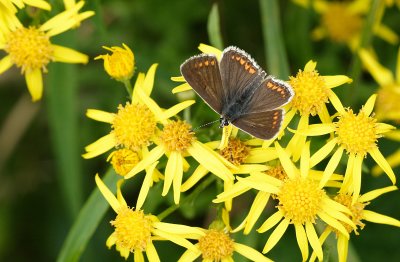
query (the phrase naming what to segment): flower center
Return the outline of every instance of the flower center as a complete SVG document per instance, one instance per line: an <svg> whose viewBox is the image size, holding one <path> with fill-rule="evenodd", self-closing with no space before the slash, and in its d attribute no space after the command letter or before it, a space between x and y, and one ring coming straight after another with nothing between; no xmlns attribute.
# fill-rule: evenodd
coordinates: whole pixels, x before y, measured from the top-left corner
<svg viewBox="0 0 400 262"><path fill-rule="evenodd" d="M110 154L109 159L111 158L111 163L116 173L122 176L124 176L140 161L139 156L137 153L131 150L124 148L123 149L119 149L115 151Z"/></svg>
<svg viewBox="0 0 400 262"><path fill-rule="evenodd" d="M299 111L301 115L314 115L318 114L323 107L324 104L328 102L328 98L329 90L326 85L323 79L316 70L308 71L304 71L300 70L295 77L290 77L290 84L293 88L295 92L294 98L292 100L291 104Z"/></svg>
<svg viewBox="0 0 400 262"><path fill-rule="evenodd" d="M119 211L116 219L110 222L115 228L116 240L116 245L128 249L132 252L135 250L139 250L144 251L151 240L152 220L150 216L144 215L143 210L135 211L127 207L122 207Z"/></svg>
<svg viewBox="0 0 400 262"><path fill-rule="evenodd" d="M226 258L231 257L234 251L234 243L232 239L228 235L221 231L214 229L209 229L205 236L204 236L199 239L199 247L201 251L204 260L213 261L220 261Z"/></svg>
<svg viewBox="0 0 400 262"><path fill-rule="evenodd" d="M118 145L122 145L127 148L135 151L139 150L143 146L148 145L152 136L155 134L156 126L156 120L152 112L144 105L138 104L134 104L126 103L126 106L119 105L118 112L115 116L112 124L113 132L117 140Z"/></svg>
<svg viewBox="0 0 400 262"><path fill-rule="evenodd" d="M182 152L186 150L187 148L191 146L192 142L196 139L190 125L183 121L177 120L179 121L171 121L165 125L160 137L166 149L170 152L175 151Z"/></svg>
<svg viewBox="0 0 400 262"><path fill-rule="evenodd" d="M362 19L360 15L352 13L348 8L348 4L344 3L331 3L328 8L330 9L324 13L322 19L322 23L324 27L325 27L330 38L334 41L342 43L348 42L350 40L355 36L359 34L362 26Z"/></svg>
<svg viewBox="0 0 400 262"><path fill-rule="evenodd" d="M46 65L53 59L53 54L54 50L52 46L48 36L43 32L34 27L26 28L22 27L8 34L6 42L5 51L10 55L11 59L15 64L16 66L21 68L22 72L40 69L47 73Z"/></svg>
<svg viewBox="0 0 400 262"><path fill-rule="evenodd" d="M278 207L284 214L286 218L290 219L293 223L298 224L303 224L306 222L310 222L314 223L317 215L321 207L322 200L325 195L324 191L318 187L318 183L310 179L298 177L294 179L289 179L285 180L278 195L279 202Z"/></svg>
<svg viewBox="0 0 400 262"><path fill-rule="evenodd" d="M359 226L361 230L362 229L364 228L365 224L361 222L364 217L363 216L363 211L366 205L370 204L369 203L365 203L357 202L356 203L352 205L352 202L353 198L351 194L345 194L341 193L336 196L335 196L334 200L341 204L345 206L350 210L352 215L348 217L351 218L353 223L357 226ZM342 223L342 224L346 229L350 234L354 229L346 223ZM356 235L358 235L358 231L354 231Z"/></svg>
<svg viewBox="0 0 400 262"><path fill-rule="evenodd" d="M282 166L280 164L264 172L268 175L278 179L282 181L283 181L288 178L288 177Z"/></svg>
<svg viewBox="0 0 400 262"><path fill-rule="evenodd" d="M376 146L376 140L381 136L377 134L376 125L376 119L368 116L361 110L356 116L351 109L349 109L340 116L338 122L335 123L336 127L336 131L335 132L338 138L338 143L348 152L346 153L360 154L364 156L368 153L368 151Z"/></svg>
<svg viewBox="0 0 400 262"><path fill-rule="evenodd" d="M232 138L228 141L228 145L223 149L219 151L222 156L233 164L237 166L243 163L249 154L249 149L240 139Z"/></svg>

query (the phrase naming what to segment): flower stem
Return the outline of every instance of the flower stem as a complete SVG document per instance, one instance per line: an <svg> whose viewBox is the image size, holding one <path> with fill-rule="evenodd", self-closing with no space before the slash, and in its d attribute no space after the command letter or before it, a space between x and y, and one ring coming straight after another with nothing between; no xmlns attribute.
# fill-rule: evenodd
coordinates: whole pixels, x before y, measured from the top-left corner
<svg viewBox="0 0 400 262"><path fill-rule="evenodd" d="M127 92L130 98L132 98L133 90L131 85L130 80L124 80L123 82Z"/></svg>
<svg viewBox="0 0 400 262"><path fill-rule="evenodd" d="M215 176L211 175L210 175L201 183L186 197L180 201L180 204L175 205L171 206L165 210L157 216L160 221L164 219L179 208L182 205L190 202L209 186L216 178Z"/></svg>

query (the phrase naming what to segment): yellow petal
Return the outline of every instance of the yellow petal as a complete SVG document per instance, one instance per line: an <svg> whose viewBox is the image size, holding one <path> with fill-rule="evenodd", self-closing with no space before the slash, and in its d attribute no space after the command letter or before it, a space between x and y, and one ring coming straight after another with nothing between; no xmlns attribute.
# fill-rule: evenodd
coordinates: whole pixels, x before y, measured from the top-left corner
<svg viewBox="0 0 400 262"><path fill-rule="evenodd" d="M294 130L293 132L306 136L319 136L331 133L335 131L335 128L333 124L314 124L307 126L307 129L302 129Z"/></svg>
<svg viewBox="0 0 400 262"><path fill-rule="evenodd" d="M369 116L372 112L374 107L377 95L375 94L371 95L370 97L367 101L365 105L363 106L362 110L365 114Z"/></svg>
<svg viewBox="0 0 400 262"><path fill-rule="evenodd" d="M249 154L245 160L246 163L264 163L272 160L278 158L278 155L275 148L255 148L251 150L250 150Z"/></svg>
<svg viewBox="0 0 400 262"><path fill-rule="evenodd" d="M246 245L241 244L236 242L234 242L234 250L245 257L252 261L259 261L272 262L272 261L256 250Z"/></svg>
<svg viewBox="0 0 400 262"><path fill-rule="evenodd" d="M158 255L156 249L151 241L150 240L147 244L146 249L146 254L149 262L159 262L160 260Z"/></svg>
<svg viewBox="0 0 400 262"><path fill-rule="evenodd" d="M397 44L399 42L399 38L397 34L392 30L388 27L383 24L379 24L378 26L374 28L374 34L378 36L382 39L393 45Z"/></svg>
<svg viewBox="0 0 400 262"><path fill-rule="evenodd" d="M289 178L295 178L295 177L297 174L296 168L288 155L279 144L278 142L275 142L275 147L279 157L281 164Z"/></svg>
<svg viewBox="0 0 400 262"><path fill-rule="evenodd" d="M332 122L331 117L326 106L326 104L323 104L318 114L319 117L322 123L326 124L330 124Z"/></svg>
<svg viewBox="0 0 400 262"><path fill-rule="evenodd" d="M159 236L172 242L176 244L184 247L190 250L195 251L196 251L196 249L194 245L189 241L177 235L162 231L162 230L157 229L153 229L152 232L155 236Z"/></svg>
<svg viewBox="0 0 400 262"><path fill-rule="evenodd" d="M360 57L362 62L367 69L373 77L374 78L376 82L378 82L380 86L385 86L394 83L394 77L391 71L384 67L375 60L370 52L365 49L361 49L358 53Z"/></svg>
<svg viewBox="0 0 400 262"><path fill-rule="evenodd" d="M150 188L152 184L154 170L156 166L158 163L158 161L156 161L147 169L146 170L146 174L141 187L137 200L135 209L139 210L141 209L145 201Z"/></svg>
<svg viewBox="0 0 400 262"><path fill-rule="evenodd" d="M284 217L282 212L281 211L277 211L272 215L263 223L259 229L256 230L258 231L256 232L263 233L267 231L273 227L281 221L283 217Z"/></svg>
<svg viewBox="0 0 400 262"><path fill-rule="evenodd" d="M267 180L261 179L257 179L256 177L252 176L244 178L238 177L237 176L238 181L252 188L256 189L260 191L269 193L273 194L277 194L279 192L279 188L274 185L271 185Z"/></svg>
<svg viewBox="0 0 400 262"><path fill-rule="evenodd" d="M331 153L337 142L337 138L334 138L327 143L316 152L314 154L310 159L310 168L314 167L316 165L322 161L327 156Z"/></svg>
<svg viewBox="0 0 400 262"><path fill-rule="evenodd" d="M197 247L197 250L195 252L190 250L185 251L181 257L179 258L178 262L190 262L194 261L199 257L200 257L202 253L201 252ZM196 246L198 246L198 244L194 245Z"/></svg>
<svg viewBox="0 0 400 262"><path fill-rule="evenodd" d="M171 234L179 235L185 238L194 239L198 239L205 235L206 234L204 229L198 227L194 227L183 225L170 223L162 222L154 222L153 226L158 229L164 232Z"/></svg>
<svg viewBox="0 0 400 262"><path fill-rule="evenodd" d="M103 182L98 175L99 174L96 174L95 179L96 184L104 197L117 214L121 206L120 203L114 195Z"/></svg>
<svg viewBox="0 0 400 262"><path fill-rule="evenodd" d="M296 235L296 239L299 247L301 251L303 261L306 261L309 255L308 242L306 233L304 227L300 224L294 224L295 228Z"/></svg>
<svg viewBox="0 0 400 262"><path fill-rule="evenodd" d="M363 212L363 216L365 220L371 222L375 223L391 225L393 226L400 227L400 221L394 218L377 213L369 210L364 210Z"/></svg>
<svg viewBox="0 0 400 262"><path fill-rule="evenodd" d="M215 203L219 203L227 201L237 196L242 194L251 189L252 188L243 183L238 182L234 184L230 189L223 192L216 196L218 197L212 201Z"/></svg>
<svg viewBox="0 0 400 262"><path fill-rule="evenodd" d="M346 207L331 199L327 197L323 199L322 208L324 210L330 210L330 209L338 211L344 213L349 214L347 215L352 215L351 211Z"/></svg>
<svg viewBox="0 0 400 262"><path fill-rule="evenodd" d="M364 203L367 202L371 201L376 198L382 195L383 194L393 191L398 190L397 186L389 186L387 187L386 187L370 191L364 194L359 197L358 202Z"/></svg>
<svg viewBox="0 0 400 262"><path fill-rule="evenodd" d="M348 247L349 239L342 235L339 235L338 238L337 243L337 247L339 259L339 262L345 262L347 261L348 253Z"/></svg>
<svg viewBox="0 0 400 262"><path fill-rule="evenodd" d="M307 177L309 172L310 156L310 142L307 142L302 151L300 162L300 175L304 178L306 178Z"/></svg>
<svg viewBox="0 0 400 262"><path fill-rule="evenodd" d="M233 180L233 176L231 172L227 169L227 167L220 162L213 154L209 152L212 149L208 149L206 146L201 143L197 141L196 141L192 143L192 145L187 150L194 159L205 167L211 172L218 176L219 177L223 180Z"/></svg>
<svg viewBox="0 0 400 262"><path fill-rule="evenodd" d="M181 188L183 173L183 159L181 155L179 154L178 153L177 158L176 168L173 180L174 198L174 200L175 204L179 204Z"/></svg>
<svg viewBox="0 0 400 262"><path fill-rule="evenodd" d="M341 222L337 221L339 220L355 228L354 224L347 216L342 213L338 212L334 210L324 209L324 211L322 211L318 212L318 217L322 220L328 225L337 230L347 238L349 238L349 234L348 232ZM336 218L339 217L340 219Z"/></svg>
<svg viewBox="0 0 400 262"><path fill-rule="evenodd" d="M146 157L141 160L141 161L123 178L128 179L132 177L141 171L148 167L159 159L165 153L165 149L161 146L157 146L151 150Z"/></svg>
<svg viewBox="0 0 400 262"><path fill-rule="evenodd" d="M357 200L359 197L361 189L361 185L362 167L363 156L361 155L356 155L353 168L352 180L353 182L353 197L352 204L354 204Z"/></svg>
<svg viewBox="0 0 400 262"><path fill-rule="evenodd" d="M138 248L134 250L134 261L137 262L145 262L144 257L142 251L143 250L141 250Z"/></svg>
<svg viewBox="0 0 400 262"><path fill-rule="evenodd" d="M184 83L172 89L172 93L175 94L181 92L192 90L191 86L187 83Z"/></svg>
<svg viewBox="0 0 400 262"><path fill-rule="evenodd" d="M100 110L94 109L88 109L86 113L86 116L94 120L107 123L112 124L113 121L115 117L115 114Z"/></svg>
<svg viewBox="0 0 400 262"><path fill-rule="evenodd" d="M1 74L10 68L13 64L12 59L11 61L11 56L8 55L4 57L0 60L0 74Z"/></svg>
<svg viewBox="0 0 400 262"><path fill-rule="evenodd" d="M54 57L54 61L68 63L81 63L86 64L88 61L88 56L84 54L73 49L61 46L55 45L53 43L52 47L54 48L54 54L53 52Z"/></svg>
<svg viewBox="0 0 400 262"><path fill-rule="evenodd" d="M200 165L199 165L189 178L184 182L181 187L181 192L184 192L190 189L199 181L209 172L204 166Z"/></svg>
<svg viewBox="0 0 400 262"><path fill-rule="evenodd" d="M323 175L320 181L319 186L321 188L323 188L330 178L332 174L333 174L339 163L343 153L343 148L341 147L339 147L333 155L329 161L323 173Z"/></svg>
<svg viewBox="0 0 400 262"><path fill-rule="evenodd" d="M264 247L262 252L265 253L269 252L277 243L282 237L288 227L290 223L290 221L289 219L285 219L281 221L281 222L275 229L272 233L267 241L266 245Z"/></svg>
<svg viewBox="0 0 400 262"><path fill-rule="evenodd" d="M342 114L346 111L345 110L340 100L337 96L332 90L328 90L328 97L330 101L336 110L338 112Z"/></svg>
<svg viewBox="0 0 400 262"><path fill-rule="evenodd" d="M150 96L151 93L154 85L154 82L155 74L158 64L152 64L150 68L149 68L144 80L142 87L142 89L147 96Z"/></svg>
<svg viewBox="0 0 400 262"><path fill-rule="evenodd" d="M396 177L393 171L393 170L386 159L385 158L381 153L377 146L375 147L369 151L370 154L375 161L382 169L387 175L393 184L396 184Z"/></svg>
<svg viewBox="0 0 400 262"><path fill-rule="evenodd" d="M317 255L318 259L321 261L323 261L323 255L322 248L320 243L316 232L312 223L311 222L307 222L306 221L305 226L307 237L311 246Z"/></svg>
<svg viewBox="0 0 400 262"><path fill-rule="evenodd" d="M179 76L177 77L171 77L170 79L175 82L185 82L185 80L183 76Z"/></svg>
<svg viewBox="0 0 400 262"><path fill-rule="evenodd" d="M176 115L181 111L194 104L195 102L195 100L186 100L186 101L179 103L164 111L160 117L160 119L162 119L164 120Z"/></svg>
<svg viewBox="0 0 400 262"><path fill-rule="evenodd" d="M244 234L249 234L255 224L268 203L270 195L269 193L261 192L262 191L258 192L248 213L247 217L245 218L246 222L245 228L244 230Z"/></svg>
<svg viewBox="0 0 400 262"><path fill-rule="evenodd" d="M140 72L137 77L133 88L132 95L132 102L134 103L138 103L139 101L139 96L138 98L137 90L142 88L145 78L145 74L141 72Z"/></svg>
<svg viewBox="0 0 400 262"><path fill-rule="evenodd" d="M51 9L51 5L45 1L43 0L24 0L24 3L28 5L32 6L45 10L50 11Z"/></svg>
<svg viewBox="0 0 400 262"><path fill-rule="evenodd" d="M318 63L312 60L309 60L305 66L304 68L304 72L310 72L314 70L315 70L317 64Z"/></svg>
<svg viewBox="0 0 400 262"><path fill-rule="evenodd" d="M30 92L32 99L32 101L36 101L41 99L43 91L43 86L42 73L40 69L35 69L34 70L30 70L30 71L25 73L25 78L29 92Z"/></svg>
<svg viewBox="0 0 400 262"><path fill-rule="evenodd" d="M327 88L334 88L341 85L348 83L352 83L352 79L344 75L335 75L333 76L322 76Z"/></svg>
<svg viewBox="0 0 400 262"><path fill-rule="evenodd" d="M247 174L255 172L260 172L265 171L268 169L266 165L254 164L243 164L239 166L238 167L238 168L232 171L235 174Z"/></svg>
<svg viewBox="0 0 400 262"><path fill-rule="evenodd" d="M140 88L136 90L136 94L138 95L139 100L143 102L149 109L153 113L157 120L163 122L161 123L165 124L168 122L161 116L163 116L163 112L156 102L144 93L144 91Z"/></svg>
<svg viewBox="0 0 400 262"><path fill-rule="evenodd" d="M229 142L229 138L231 135L233 127L233 125L229 124L228 126L224 126L222 132L222 137L220 143L218 147L218 149L222 150L223 149L227 146Z"/></svg>
<svg viewBox="0 0 400 262"><path fill-rule="evenodd" d="M85 147L85 150L88 152L82 155L82 157L86 159L92 158L102 154L106 152L112 148L116 146L116 142L114 134L109 134L104 136L92 143Z"/></svg>
<svg viewBox="0 0 400 262"><path fill-rule="evenodd" d="M397 81L395 82L400 83L400 47L399 47L397 56L396 71L396 79Z"/></svg>
<svg viewBox="0 0 400 262"><path fill-rule="evenodd" d="M212 54L216 56L218 60L220 60L222 55L222 51L212 46L204 44L201 43L198 47L199 50L206 54Z"/></svg>
<svg viewBox="0 0 400 262"><path fill-rule="evenodd" d="M376 131L376 133L379 134L385 133L393 130L397 128L396 127L392 125L384 123L378 123L375 125Z"/></svg>

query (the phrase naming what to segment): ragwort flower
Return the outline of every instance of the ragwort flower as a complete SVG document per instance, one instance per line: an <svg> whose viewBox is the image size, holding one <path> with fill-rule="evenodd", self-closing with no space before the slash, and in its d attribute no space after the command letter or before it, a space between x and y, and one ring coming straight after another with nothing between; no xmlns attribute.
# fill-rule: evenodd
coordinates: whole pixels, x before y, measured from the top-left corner
<svg viewBox="0 0 400 262"><path fill-rule="evenodd" d="M167 223L160 222L156 216L149 214L145 214L143 210L130 208L122 195L120 188L123 180L120 180L117 185L117 197L111 192L97 174L95 180L98 187L103 196L117 214L115 220L111 221L111 225L115 228L114 231L107 240L106 243L110 249L114 244L122 257L127 259L130 253L134 253L135 261L144 261L143 251L145 252L149 261L160 261L156 250L152 241L163 240L168 240L195 252L195 247L187 240L180 235L184 229L187 234L197 233L197 230L189 227Z"/></svg>
<svg viewBox="0 0 400 262"><path fill-rule="evenodd" d="M82 13L78 13L85 3L81 1L74 6L74 7L55 16L43 24L37 27L36 26L24 27L19 21L12 27L0 27L0 48L8 54L0 60L0 74L7 70L14 64L21 69L21 73L25 75L27 86L33 101L37 101L42 97L43 89L42 72L46 73L48 64L52 61L70 63L88 63L88 56L69 48L57 45L51 43L50 38L71 29L73 25L72 17L77 17L81 21L93 15L92 11Z"/></svg>
<svg viewBox="0 0 400 262"><path fill-rule="evenodd" d="M249 233L249 229L253 226L263 210L272 194L278 201L277 211L266 220L258 230L261 233L266 231L277 225L267 241L263 251L265 253L271 250L281 238L290 224L294 224L297 241L304 261L309 257L308 243L309 243L321 261L323 258L322 247L318 240L318 237L314 225L317 219L320 219L348 237L348 234L345 228L340 222L355 227L350 219L344 215L350 212L347 208L335 201L330 199L324 189L319 186L317 181L313 177L309 168L310 160L309 143L303 148L302 155L300 162L300 169L297 169L289 157L288 153L277 143L275 143L280 162L287 176L283 181L263 173L254 173L247 177L243 178L237 177L238 181L232 188L232 190L219 194L214 202L219 202L223 201L227 198L231 198L252 188L260 191L257 195L247 218L245 233Z"/></svg>

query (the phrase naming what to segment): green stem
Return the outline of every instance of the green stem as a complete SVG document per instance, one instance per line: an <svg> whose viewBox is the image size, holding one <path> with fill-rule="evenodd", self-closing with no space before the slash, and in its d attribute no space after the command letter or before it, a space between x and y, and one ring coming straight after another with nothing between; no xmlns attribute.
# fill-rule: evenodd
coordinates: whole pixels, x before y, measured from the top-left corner
<svg viewBox="0 0 400 262"><path fill-rule="evenodd" d="M123 83L130 98L132 98L133 90L132 86L129 79L125 80L124 79Z"/></svg>
<svg viewBox="0 0 400 262"><path fill-rule="evenodd" d="M182 200L181 200L180 204L175 205L171 206L165 210L157 216L159 219L161 221L167 217L169 215L178 209L182 205L190 202L209 186L216 178L214 175L209 175L206 179L195 188L187 197Z"/></svg>
<svg viewBox="0 0 400 262"><path fill-rule="evenodd" d="M359 57L358 52L361 48L365 48L369 46L373 35L373 30L374 24L379 14L380 8L380 0L373 0L364 24L360 39L360 43L356 50L354 50L352 61L352 65L350 69L350 76L353 80L352 87L345 90L347 91L344 96L345 104L353 107L354 99L358 95L362 68L361 61Z"/></svg>
<svg viewBox="0 0 400 262"><path fill-rule="evenodd" d="M267 66L269 73L278 77L284 79L288 78L289 74L289 69L283 36L281 26L280 20L280 16L278 0L259 0L260 6L264 43L264 47L267 59Z"/></svg>

